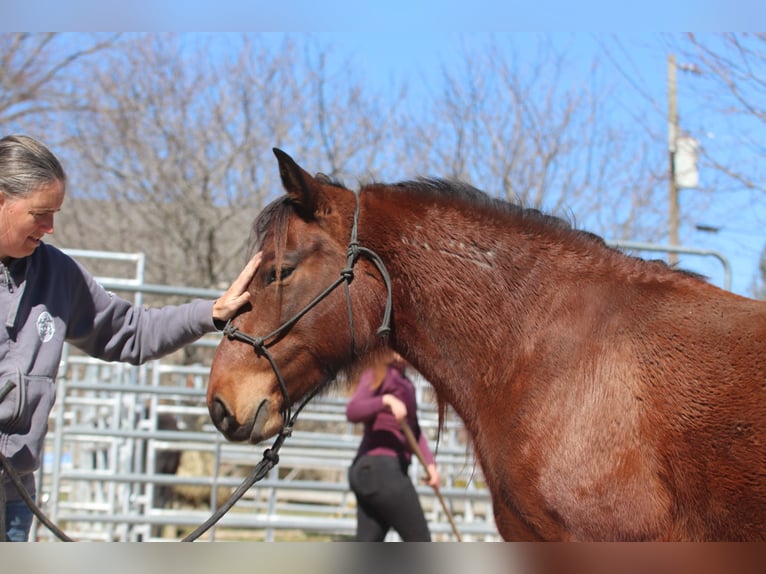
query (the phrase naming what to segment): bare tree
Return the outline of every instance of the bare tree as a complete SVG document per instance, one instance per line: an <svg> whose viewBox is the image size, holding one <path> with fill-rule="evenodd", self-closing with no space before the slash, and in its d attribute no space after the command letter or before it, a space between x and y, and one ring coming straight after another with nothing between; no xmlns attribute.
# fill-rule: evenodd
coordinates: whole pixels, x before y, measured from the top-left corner
<svg viewBox="0 0 766 574"><path fill-rule="evenodd" d="M74 80L83 67L100 54L114 48L117 43L118 35L78 35L76 41L72 34L50 33L0 33L0 125L3 133L25 131L37 128L42 132L53 114L75 110L79 107L77 95L72 88Z"/></svg>
<svg viewBox="0 0 766 574"><path fill-rule="evenodd" d="M685 118L699 132L715 130L710 124L711 114L718 118L725 117L729 127L736 136L737 145L735 149L728 145L723 146L707 145L701 150L708 169L713 169L727 180L729 185L736 184L748 189L761 192L766 191L766 181L763 170L766 148L763 142L763 131L766 125L766 33L734 33L697 35L689 33L684 35L681 41L670 42L671 47L678 50L685 69L694 72L693 89L698 100L697 105L708 112L707 118L702 114ZM728 185L718 179L718 185Z"/></svg>
<svg viewBox="0 0 766 574"><path fill-rule="evenodd" d="M647 153L648 146L609 117L610 91L599 84L599 62L593 61L590 76L585 78L567 72L575 68L564 54L542 38L537 56L522 63L512 45L503 46L495 42L479 54L466 51L461 69L444 70L444 95L434 103L432 121L424 126L418 141L427 143L430 160L452 177L470 180L478 186L512 201L567 216L576 215L578 223L614 238L640 237L646 239L662 236L661 214L655 210L663 166L661 155Z"/></svg>
<svg viewBox="0 0 766 574"><path fill-rule="evenodd" d="M313 37L304 35L299 44L291 43L291 81L263 87L270 90L267 100L270 106L280 106L269 111L269 121L279 123L280 129L272 129L274 146L283 147L304 165L314 167L332 177L342 180L369 180L379 178L383 172L398 164L392 160L392 151L401 145L405 121L398 106L406 95L406 84L389 97L385 98L368 86L350 60L341 57L328 45L323 45ZM349 186L355 185L357 181L348 181Z"/></svg>
<svg viewBox="0 0 766 574"><path fill-rule="evenodd" d="M271 81L281 85L280 70L289 67L289 61L281 55L251 63L255 69L243 70L237 63L239 45L214 43L208 37L201 43L188 43L179 35L141 35L133 37L126 50L114 55L91 74L92 86L87 96L89 112L78 115L72 124L76 129L71 139L79 157L76 195L80 200L66 241L82 234L73 228L88 229L88 241L104 249L145 251L148 255L151 281L205 287L219 287L231 280L244 263L250 223L270 191L265 154L272 139L265 103L269 101ZM108 230L102 229L102 215L109 218ZM221 57L209 58L210 50L220 50ZM101 214L92 211L96 204Z"/></svg>
<svg viewBox="0 0 766 574"><path fill-rule="evenodd" d="M65 226L60 226L59 241L72 247L81 237L91 249L147 252L151 282L219 288L232 279L244 263L251 221L267 201L281 193L271 147L283 147L306 164L334 174L374 172L385 152L382 142L392 135L379 127L393 124L390 116L378 119L379 110L345 64L332 70L329 52L320 47L307 47L301 53L294 37L288 36L279 45L254 35L195 36L171 35L131 35L120 52L111 54L89 73L89 89L82 97L84 111L74 115L68 125L76 169L71 187L76 198Z"/></svg>
<svg viewBox="0 0 766 574"><path fill-rule="evenodd" d="M741 215L747 213L753 233L748 236L745 229L729 229L725 232L740 233L740 243L748 250L754 241L763 241L763 236L756 231L764 226L764 217L758 208L763 202L766 189L766 146L763 141L766 119L766 33L689 34L666 37L668 51L676 54L682 71L691 73L691 77L684 76L679 82L679 98L683 96L686 108L691 110L682 117L684 127L704 142L700 149L700 170L705 176L702 184L714 197L724 222L727 216L742 220ZM761 255L761 282L755 281L753 291L756 296L766 299L766 248Z"/></svg>

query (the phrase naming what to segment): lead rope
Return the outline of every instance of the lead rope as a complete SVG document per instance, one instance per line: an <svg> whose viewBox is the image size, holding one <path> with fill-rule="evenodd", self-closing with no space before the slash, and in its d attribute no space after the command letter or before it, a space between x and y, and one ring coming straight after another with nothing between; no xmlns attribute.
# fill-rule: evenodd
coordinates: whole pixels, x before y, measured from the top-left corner
<svg viewBox="0 0 766 574"><path fill-rule="evenodd" d="M271 448L264 451L263 457L254 470L232 494L222 506L201 525L180 541L191 542L197 539L221 519L247 491L256 482L264 477L279 461L278 453L285 440L291 433L298 414L303 408L319 391L326 383L317 387L306 399L302 401L297 410L283 427ZM70 537L47 517L28 493L16 471L6 457L0 453L0 463L3 467L0 471L0 513L0 542L5 542L7 538L6 523L6 496L4 482L4 476L8 476L29 508L42 524L47 528L60 540L66 542L75 542Z"/></svg>
<svg viewBox="0 0 766 574"><path fill-rule="evenodd" d="M0 464L2 464L4 473L10 478L23 500L38 519L44 525L55 535L61 540L67 542L75 541L53 523L42 511L29 494L23 484L20 478L11 464L4 455L0 454ZM3 541L7 535L5 531L5 515L2 518ZM5 500L0 500L3 514L5 513ZM4 486L0 486L0 491L2 491L2 497L5 498Z"/></svg>
<svg viewBox="0 0 766 574"><path fill-rule="evenodd" d="M305 406L327 383L327 381L317 387L313 392L304 399L294 413L283 427L271 448L264 451L263 457L250 476L246 478L221 507L202 524L180 541L191 542L197 539L219 521L249 489L256 482L264 477L279 461L278 453L287 437L291 435L293 427L299 413ZM0 453L0 511L0 542L5 542L7 538L6 523L6 497L4 481L5 476L9 477L24 501L40 522L52 532L60 540L68 543L75 541L57 526L45 515L25 488L20 478L8 459Z"/></svg>
<svg viewBox="0 0 766 574"><path fill-rule="evenodd" d="M291 435L295 421L298 415L304 407L327 383L327 381L317 387L308 397L304 399L294 413L283 426L273 444L271 448L265 450L262 459L251 473L230 496L224 504L203 523L180 541L182 542L193 542L218 522L255 483L265 477L271 469L277 465L279 461L278 453L287 437Z"/></svg>

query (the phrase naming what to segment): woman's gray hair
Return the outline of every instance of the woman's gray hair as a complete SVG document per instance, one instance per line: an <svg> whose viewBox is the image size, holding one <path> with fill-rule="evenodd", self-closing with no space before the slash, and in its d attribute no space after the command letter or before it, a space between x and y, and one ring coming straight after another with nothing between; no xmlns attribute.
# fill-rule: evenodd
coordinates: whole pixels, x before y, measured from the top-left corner
<svg viewBox="0 0 766 574"><path fill-rule="evenodd" d="M0 192L10 197L23 197L38 190L41 186L58 181L66 183L66 175L61 164L54 154L44 145L31 137L23 135L9 135L0 139Z"/></svg>

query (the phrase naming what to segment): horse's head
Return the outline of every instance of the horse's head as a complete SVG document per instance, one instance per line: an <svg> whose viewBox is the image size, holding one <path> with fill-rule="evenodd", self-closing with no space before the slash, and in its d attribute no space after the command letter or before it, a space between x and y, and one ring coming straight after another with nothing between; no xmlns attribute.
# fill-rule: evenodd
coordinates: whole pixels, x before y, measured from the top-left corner
<svg viewBox="0 0 766 574"><path fill-rule="evenodd" d="M320 175L312 177L283 152L275 149L283 185L287 193L265 208L254 224L254 249L262 251L262 262L249 287L253 305L245 309L229 323L212 363L207 394L208 407L215 426L230 440L258 442L279 432L291 406L329 380L352 361L355 355L376 344L375 329L380 324L385 302L385 289L381 277L368 260L360 259L350 273L348 254L358 202L354 193Z"/></svg>

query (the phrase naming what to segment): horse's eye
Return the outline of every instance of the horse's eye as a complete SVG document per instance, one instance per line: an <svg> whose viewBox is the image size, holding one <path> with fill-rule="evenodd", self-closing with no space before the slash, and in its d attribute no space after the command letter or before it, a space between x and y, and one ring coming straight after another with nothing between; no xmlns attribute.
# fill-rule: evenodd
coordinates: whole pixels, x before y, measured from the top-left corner
<svg viewBox="0 0 766 574"><path fill-rule="evenodd" d="M279 277L280 281L282 281L289 277L294 271L294 267L282 267L279 271ZM274 283L277 279L277 269L272 269L269 274L268 281L269 284Z"/></svg>
<svg viewBox="0 0 766 574"><path fill-rule="evenodd" d="M293 273L294 269L293 267L283 267L280 272L280 280L284 280L288 277Z"/></svg>

